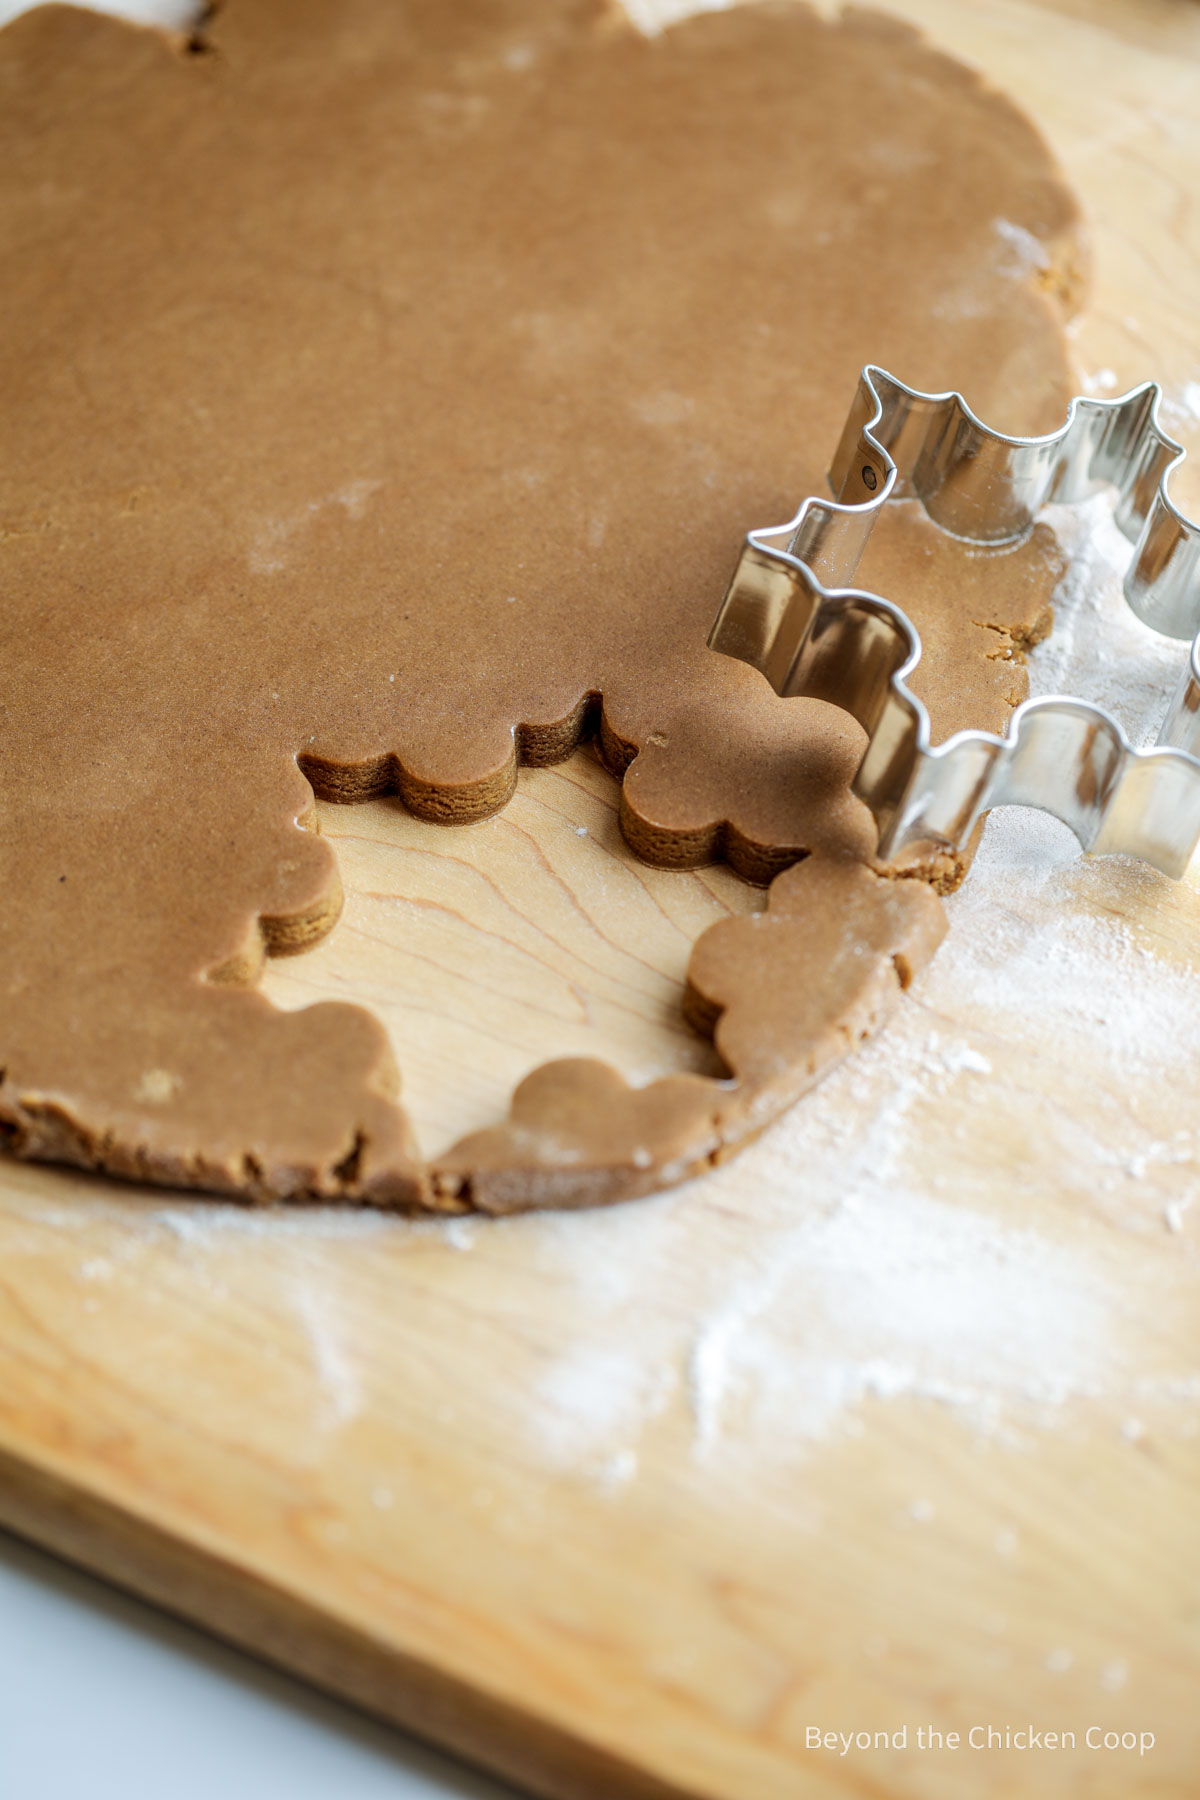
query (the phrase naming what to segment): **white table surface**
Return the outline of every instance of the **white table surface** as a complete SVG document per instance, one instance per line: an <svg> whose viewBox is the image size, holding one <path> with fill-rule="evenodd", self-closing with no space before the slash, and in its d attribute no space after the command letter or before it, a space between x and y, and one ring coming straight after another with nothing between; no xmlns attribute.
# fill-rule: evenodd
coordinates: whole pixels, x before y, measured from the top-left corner
<svg viewBox="0 0 1200 1800"><path fill-rule="evenodd" d="M519 1800L513 1793L305 1686L0 1532L0 1795L3 1800L386 1800Z"/></svg>

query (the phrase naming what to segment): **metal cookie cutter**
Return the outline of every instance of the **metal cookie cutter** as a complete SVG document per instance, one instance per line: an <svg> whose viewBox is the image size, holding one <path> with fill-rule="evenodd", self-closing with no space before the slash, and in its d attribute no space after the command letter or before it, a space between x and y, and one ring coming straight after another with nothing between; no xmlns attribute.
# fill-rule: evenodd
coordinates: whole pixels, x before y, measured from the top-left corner
<svg viewBox="0 0 1200 1800"><path fill-rule="evenodd" d="M1158 423L1159 386L1151 382L1114 401L1076 397L1061 428L1043 437L1011 437L984 426L958 393L922 394L870 364L864 370L829 478L835 499L809 497L787 525L750 532L708 640L711 647L759 668L780 695L819 697L853 714L870 740L852 786L877 819L880 855L891 860L915 843L961 848L982 814L1000 804L1023 804L1047 810L1069 825L1087 851L1133 854L1178 879L1200 838L1200 527L1182 517L1167 495L1167 473L1186 454ZM1144 623L1172 638L1195 640L1155 747L1136 749L1105 709L1067 696L1030 700L1016 709L1005 737L965 730L934 747L927 711L904 682L921 658L921 640L905 613L884 598L848 587L876 519L888 499L918 498L937 525L975 543L996 544L1022 535L1046 503L1078 501L1109 488L1116 491L1116 522L1136 547L1123 587L1127 603Z"/></svg>

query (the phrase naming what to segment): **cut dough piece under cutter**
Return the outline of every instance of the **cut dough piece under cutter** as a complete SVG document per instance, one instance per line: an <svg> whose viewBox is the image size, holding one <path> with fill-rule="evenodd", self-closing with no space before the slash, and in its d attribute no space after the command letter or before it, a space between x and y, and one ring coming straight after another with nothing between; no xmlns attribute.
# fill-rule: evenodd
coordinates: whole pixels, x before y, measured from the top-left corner
<svg viewBox="0 0 1200 1800"><path fill-rule="evenodd" d="M1176 879L1182 875L1200 838L1200 531L1176 509L1166 491L1169 471L1186 453L1158 424L1159 386L1151 382L1118 399L1075 398L1063 427L1042 437L1009 437L982 424L959 393L923 394L871 364L864 369L829 477L834 498L808 497L790 523L749 533L708 640L711 647L759 668L780 695L822 698L855 716L870 740L852 786L876 818L881 858L895 859L916 844L962 848L983 813L1005 803L1039 807L1067 823L1087 851L1137 856ZM940 527L975 544L997 544L1022 536L1046 503L1078 501L1115 488L1117 525L1136 546L1124 583L1125 599L1141 621L1169 637L1194 641L1156 745L1137 749L1107 711L1083 700L1054 696L1027 701L1015 710L1005 737L967 729L933 746L928 713L904 681L921 658L920 636L902 610L882 597L848 587L880 510L891 499L917 498Z"/></svg>

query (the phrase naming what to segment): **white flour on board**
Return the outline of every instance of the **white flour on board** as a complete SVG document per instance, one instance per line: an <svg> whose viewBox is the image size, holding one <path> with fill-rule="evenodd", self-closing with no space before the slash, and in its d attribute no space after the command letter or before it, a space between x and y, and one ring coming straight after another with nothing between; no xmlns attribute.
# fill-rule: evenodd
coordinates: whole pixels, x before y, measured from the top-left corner
<svg viewBox="0 0 1200 1800"><path fill-rule="evenodd" d="M1081 904L1109 879L1156 884L1160 877L1126 861L1085 861L1067 830L1044 815L1015 809L993 815L971 877L949 904L949 938L891 1026L749 1152L759 1192L751 1214L730 1212L718 1268L701 1271L689 1251L697 1208L726 1206L723 1171L673 1197L610 1214L519 1222L531 1249L570 1290L575 1329L543 1381L535 1417L543 1448L562 1460L630 1458L677 1387L690 1413L694 1454L709 1461L745 1448L786 1456L837 1432L860 1431L873 1403L911 1397L946 1408L971 1429L1008 1442L1059 1423L1069 1402L1119 1397L1129 1442L1141 1435L1140 1412L1177 1408L1172 1428L1190 1431L1200 1372L1171 1365L1168 1322L1187 1301L1156 1273L1152 1290L1139 1285L1131 1243L1166 1230L1184 1234L1200 1178L1188 1107L1170 1108L1172 1081L1187 1095L1188 1072L1200 1065L1200 975L1156 957L1121 920ZM1131 552L1103 499L1071 512L1055 508L1054 522L1071 553L1052 638L1031 657L1032 692L1070 692L1110 706L1136 741L1152 741L1186 649L1146 630L1125 609L1118 582ZM1061 1161L1060 1190L1078 1212L1048 1216L1045 1231L997 1217L983 1178L971 1194L970 1164L942 1175L927 1148L938 1132L938 1100L970 1083L970 1106L1019 1113L1045 1078L1037 1060L1047 1041L1112 1075L1114 1099L1104 1134L1075 1126L1068 1103L1051 1120ZM1135 1074L1161 1077L1169 1130L1121 1108L1125 1080ZM1146 1317L1163 1323L1161 1350L1146 1350ZM1138 1362L1124 1352L1126 1318L1138 1323ZM1169 1199L1143 1181L1149 1170L1172 1177ZM712 1257L711 1219L701 1235ZM963 1010L978 1026L963 1035Z"/></svg>
<svg viewBox="0 0 1200 1800"><path fill-rule="evenodd" d="M1190 1072L1200 1065L1200 975L1168 960L1103 904L1115 882L1161 897L1170 883L1123 859L1086 861L1063 826L1032 812L994 814L970 878L949 903L949 937L884 1031L734 1164L669 1195L596 1213L417 1225L333 1209L256 1210L177 1199L141 1210L97 1192L88 1216L120 1215L119 1250L79 1249L88 1306L136 1275L140 1243L175 1239L181 1280L223 1306L246 1256L306 1350L307 1414L319 1440L353 1426L378 1374L357 1338L352 1286L342 1287L342 1263L407 1251L434 1256L429 1287L448 1299L494 1256L557 1294L554 1316L570 1320L556 1349L531 1351L529 1380L490 1395L498 1416L549 1465L586 1473L607 1493L633 1481L657 1434L684 1434L691 1453L712 1475L750 1453L758 1465L812 1455L822 1443L869 1430L880 1406L933 1406L987 1443L1019 1446L1102 1403L1106 1428L1135 1446L1147 1429L1193 1430L1200 1369L1179 1366L1175 1346L1200 1232L1200 1120L1193 1125ZM1109 704L1135 738L1152 739L1185 648L1157 638L1127 615L1118 586L1128 552L1103 502L1057 521L1073 550L1053 636L1030 659L1033 692L1068 691ZM436 1362L397 1342L385 1375L435 1418L447 1415ZM78 1229L79 1211L30 1196L30 1247L41 1229ZM986 1166L1001 1145L1015 1202L999 1200ZM1126 1096L1131 1073L1152 1096L1135 1109Z"/></svg>

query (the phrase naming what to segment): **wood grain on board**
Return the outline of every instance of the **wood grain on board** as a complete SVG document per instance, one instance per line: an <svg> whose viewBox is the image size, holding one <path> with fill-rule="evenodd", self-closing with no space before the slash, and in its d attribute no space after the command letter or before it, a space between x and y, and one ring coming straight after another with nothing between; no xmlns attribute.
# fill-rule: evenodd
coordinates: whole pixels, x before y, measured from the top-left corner
<svg viewBox="0 0 1200 1800"><path fill-rule="evenodd" d="M623 1794L735 1800L861 1795L926 1800L1088 1795L1088 1800L1185 1800L1200 1782L1194 1699L1200 1667L1195 1518L1199 1342L1193 1000L1200 977L1200 880L1171 884L1132 864L1089 863L1000 822L952 912L948 942L880 1042L738 1161L678 1193L599 1215L415 1226L367 1215L257 1213L10 1163L0 1172L0 1519L47 1545L554 1799ZM633 864L620 845L609 778L586 757L526 776L505 814L450 834L383 803L321 811L348 893L346 918L325 945L268 973L268 992L286 1006L351 995L376 1009L399 1043L416 1130L430 1150L493 1118L518 1076L550 1055L585 1050L642 1077L704 1061L676 1010L689 946L702 926L755 900L725 869L677 876ZM1167 384L1179 434L1196 439L1200 298L1200 13L1190 4L1035 5L1023 0L908 0L892 8L986 70L1046 131L1093 220L1095 294L1075 338L1081 369L1105 392L1156 374ZM972 1729L1075 1731L1075 1750L970 1749ZM813 1750L810 1729L908 1733L907 1749ZM1088 1728L1155 1737L1152 1750L1088 1748ZM917 1749L927 1728L963 1734L960 1749Z"/></svg>

